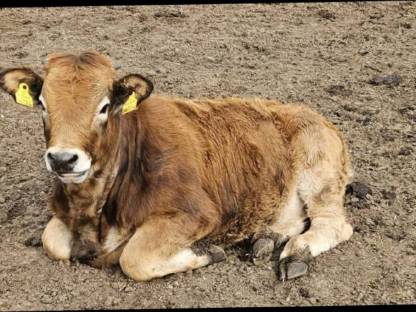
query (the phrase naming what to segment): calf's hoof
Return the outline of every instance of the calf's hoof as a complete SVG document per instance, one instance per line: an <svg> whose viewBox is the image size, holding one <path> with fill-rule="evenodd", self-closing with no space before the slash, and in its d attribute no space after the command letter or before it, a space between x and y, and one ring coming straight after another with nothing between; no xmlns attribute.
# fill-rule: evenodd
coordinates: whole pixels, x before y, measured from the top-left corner
<svg viewBox="0 0 416 312"><path fill-rule="evenodd" d="M298 254L289 256L282 259L277 263L277 273L280 280L284 281L300 277L308 273L309 264L312 258L312 256L308 248L307 249Z"/></svg>
<svg viewBox="0 0 416 312"><path fill-rule="evenodd" d="M259 265L269 261L272 257L272 256L274 249L274 243L273 239L269 238L259 238L254 244L252 248L252 260L255 265Z"/></svg>
<svg viewBox="0 0 416 312"><path fill-rule="evenodd" d="M210 258L210 262L211 264L224 261L227 259L226 254L223 248L220 247L215 245L211 245L208 250L208 254Z"/></svg>
<svg viewBox="0 0 416 312"><path fill-rule="evenodd" d="M306 262L298 260L290 260L290 257L282 259L278 262L278 271L279 279L283 281L284 281L296 278L307 274L308 270L308 265Z"/></svg>

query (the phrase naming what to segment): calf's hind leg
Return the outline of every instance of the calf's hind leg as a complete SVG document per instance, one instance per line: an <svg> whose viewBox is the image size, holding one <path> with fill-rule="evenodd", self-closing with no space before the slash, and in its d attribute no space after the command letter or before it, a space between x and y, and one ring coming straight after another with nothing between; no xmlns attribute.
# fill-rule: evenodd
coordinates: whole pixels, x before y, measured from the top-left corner
<svg viewBox="0 0 416 312"><path fill-rule="evenodd" d="M308 220L304 208L304 204L297 193L295 188L289 195L286 203L279 213L276 222L267 227L254 235L252 241L253 245L252 250L252 259L255 264L260 264L270 260L275 250L277 250L293 236L297 235L303 232L308 225Z"/></svg>
<svg viewBox="0 0 416 312"><path fill-rule="evenodd" d="M293 236L288 242L281 253L278 265L278 273L281 280L285 280L297 277L307 273L309 260L317 255L334 247L341 242L347 240L351 237L353 231L351 225L347 222L344 210L343 202L343 198L345 190L345 179L336 173L328 174L330 166L329 163L325 165L306 170L302 176L298 192L307 205L307 214L311 221L310 227L305 233Z"/></svg>
<svg viewBox="0 0 416 312"><path fill-rule="evenodd" d="M216 248L211 247L205 254L196 254L189 246L196 240L192 238L196 232L198 227L183 223L180 217L176 217L171 219L157 218L147 221L137 229L135 233L125 246L120 258L120 265L124 273L131 278L138 281L144 281L174 273L182 272L202 267L220 261L225 260L225 254L223 250L218 247Z"/></svg>

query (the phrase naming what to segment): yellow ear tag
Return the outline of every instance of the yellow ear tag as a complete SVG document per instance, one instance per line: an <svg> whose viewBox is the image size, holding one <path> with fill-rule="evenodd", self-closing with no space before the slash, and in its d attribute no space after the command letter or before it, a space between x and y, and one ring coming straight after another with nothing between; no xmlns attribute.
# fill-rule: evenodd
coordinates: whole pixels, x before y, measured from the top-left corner
<svg viewBox="0 0 416 312"><path fill-rule="evenodd" d="M15 95L16 97L16 102L23 105L30 107L33 107L33 99L29 92L29 88L27 84L25 83L20 83L17 90Z"/></svg>
<svg viewBox="0 0 416 312"><path fill-rule="evenodd" d="M123 105L122 110L122 114L125 114L130 112L131 111L136 109L137 107L137 103L136 92L135 94L134 90L127 100Z"/></svg>

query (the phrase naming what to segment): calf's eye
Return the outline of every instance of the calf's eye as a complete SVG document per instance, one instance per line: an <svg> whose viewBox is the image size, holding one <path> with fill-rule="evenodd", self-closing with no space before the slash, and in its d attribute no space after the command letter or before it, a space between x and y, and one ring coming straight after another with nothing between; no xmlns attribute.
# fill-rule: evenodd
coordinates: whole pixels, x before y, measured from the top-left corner
<svg viewBox="0 0 416 312"><path fill-rule="evenodd" d="M101 109L99 113L102 114L106 114L108 110L109 106L109 104L105 104Z"/></svg>
<svg viewBox="0 0 416 312"><path fill-rule="evenodd" d="M43 112L44 111L46 110L45 106L40 99L38 102L37 100L37 106L41 108Z"/></svg>

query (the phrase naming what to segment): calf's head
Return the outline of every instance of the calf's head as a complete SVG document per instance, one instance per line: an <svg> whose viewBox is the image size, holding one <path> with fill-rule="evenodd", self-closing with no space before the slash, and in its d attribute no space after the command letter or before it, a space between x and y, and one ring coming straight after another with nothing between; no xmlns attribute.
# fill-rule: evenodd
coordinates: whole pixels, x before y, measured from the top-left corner
<svg viewBox="0 0 416 312"><path fill-rule="evenodd" d="M62 183L82 183L91 175L95 164L99 164L107 154L113 150L118 136L120 115L135 109L138 103L148 97L153 89L152 83L141 75L131 74L117 80L110 58L93 51L77 55L60 53L49 54L43 78L29 68L17 68L7 69L0 72L0 87L13 96L16 102L31 107L39 107L42 111L45 138L47 143L47 149L44 156L47 169L57 174Z"/></svg>

